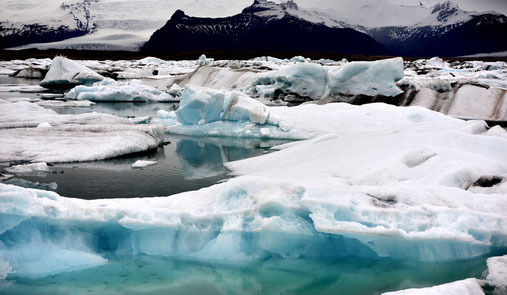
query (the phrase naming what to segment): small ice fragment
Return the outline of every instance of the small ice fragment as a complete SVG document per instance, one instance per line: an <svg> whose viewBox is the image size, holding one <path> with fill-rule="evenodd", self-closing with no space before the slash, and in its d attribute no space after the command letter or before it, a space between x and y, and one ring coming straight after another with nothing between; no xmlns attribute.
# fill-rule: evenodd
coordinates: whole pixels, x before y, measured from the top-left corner
<svg viewBox="0 0 507 295"><path fill-rule="evenodd" d="M270 130L267 128L260 128L260 132L262 136L267 137L270 135Z"/></svg>
<svg viewBox="0 0 507 295"><path fill-rule="evenodd" d="M130 166L133 168L141 168L157 164L157 161L139 160Z"/></svg>
<svg viewBox="0 0 507 295"><path fill-rule="evenodd" d="M50 123L46 122L41 122L43 123L38 124L36 128L50 128L52 127Z"/></svg>
<svg viewBox="0 0 507 295"><path fill-rule="evenodd" d="M203 119L199 120L197 123L198 125L202 125L205 124L205 120Z"/></svg>

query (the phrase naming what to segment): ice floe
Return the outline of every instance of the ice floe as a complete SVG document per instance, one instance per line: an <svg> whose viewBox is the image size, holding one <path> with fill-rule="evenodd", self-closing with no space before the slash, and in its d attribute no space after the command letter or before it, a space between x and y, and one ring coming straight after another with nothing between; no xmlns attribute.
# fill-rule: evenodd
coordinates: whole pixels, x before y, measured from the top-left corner
<svg viewBox="0 0 507 295"><path fill-rule="evenodd" d="M131 153L143 151L157 147L163 140L163 126L151 125L133 125L130 120L107 114L93 113L70 115L61 115L52 110L46 109L33 103L25 102L7 103L2 104L0 111L0 162L14 162L18 161L39 162L63 162L99 160Z"/></svg>
<svg viewBox="0 0 507 295"><path fill-rule="evenodd" d="M141 80L132 80L128 82L120 82L110 79L106 79L91 86L85 86L83 85L77 86L68 92L65 96L65 98L70 99L97 101L137 102L138 101L155 101L159 102L166 101L180 101L179 97L171 95L165 92L157 90L151 86L145 85Z"/></svg>
<svg viewBox="0 0 507 295"><path fill-rule="evenodd" d="M74 61L61 56L56 56L53 60L50 68L43 80L40 82L40 86L47 88L69 88L75 85L80 84L92 83L103 80L105 78L94 71L85 66Z"/></svg>
<svg viewBox="0 0 507 295"><path fill-rule="evenodd" d="M49 168L45 162L40 162L42 163L36 163L21 165L15 165L7 168L4 170L10 173L26 173L42 171L49 171Z"/></svg>

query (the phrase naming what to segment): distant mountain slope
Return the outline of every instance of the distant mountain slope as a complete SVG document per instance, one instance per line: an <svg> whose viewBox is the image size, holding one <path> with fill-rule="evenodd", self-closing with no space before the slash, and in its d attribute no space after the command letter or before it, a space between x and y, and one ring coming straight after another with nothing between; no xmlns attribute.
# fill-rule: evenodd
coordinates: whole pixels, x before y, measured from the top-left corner
<svg viewBox="0 0 507 295"><path fill-rule="evenodd" d="M455 4L450 1L433 6L430 15L410 26L390 26L367 29L368 33L376 40L384 45L392 54L408 56L456 56L487 52L494 52L507 50L507 17L501 14L468 12L461 9Z"/></svg>
<svg viewBox="0 0 507 295"><path fill-rule="evenodd" d="M0 48L7 48L21 45L29 43L58 41L90 33L95 27L90 14L89 8L92 3L99 0L83 0L77 1L62 2L56 9L53 5L34 5L29 9L18 9L19 13L14 13L0 20ZM35 18L27 19L27 11L36 16ZM26 4L25 6L21 5L20 8L25 8Z"/></svg>
<svg viewBox="0 0 507 295"><path fill-rule="evenodd" d="M350 28L345 28L346 24L332 19L325 14L302 10L292 1L280 4L263 0L256 0L253 5L246 8L239 14L230 17L220 18L210 18L190 17L180 10L176 11L167 23L153 34L150 39L141 49L148 51L161 50L177 51L182 50L230 50L281 51L285 50L300 51L329 51L345 53L370 54L386 54L386 49L366 34Z"/></svg>

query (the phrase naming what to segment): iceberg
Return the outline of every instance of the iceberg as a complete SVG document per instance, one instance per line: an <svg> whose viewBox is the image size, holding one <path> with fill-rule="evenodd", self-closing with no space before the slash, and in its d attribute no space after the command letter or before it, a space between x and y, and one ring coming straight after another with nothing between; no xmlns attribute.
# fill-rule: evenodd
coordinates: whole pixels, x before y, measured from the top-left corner
<svg viewBox="0 0 507 295"><path fill-rule="evenodd" d="M40 86L47 88L69 88L75 85L82 84L90 84L104 79L105 78L87 67L76 62L61 56L56 56L52 62L49 70L44 78L40 83Z"/></svg>
<svg viewBox="0 0 507 295"><path fill-rule="evenodd" d="M284 139L295 139L308 138L307 134L302 134L295 132L290 132L291 128L289 124L281 120L270 112L268 107L238 91L226 91L190 85L186 85L178 110L173 112L160 111L156 114L160 117L152 121L166 126L166 132L181 135L227 137L263 138Z"/></svg>
<svg viewBox="0 0 507 295"><path fill-rule="evenodd" d="M222 120L227 121L249 121L254 123L263 124L268 120L269 114L267 107L261 103L251 98L240 92L229 92L193 86L187 86L183 93L179 108L176 112L178 121L186 125L208 123Z"/></svg>
<svg viewBox="0 0 507 295"><path fill-rule="evenodd" d="M249 93L263 97L268 97L275 100L278 92L286 95L294 94L309 100L319 100L328 97L339 97L345 95L364 95L373 96L378 95L391 96L395 96L403 92L395 83L404 77L404 67L402 58L395 58L370 62L353 62L347 63L339 67L325 66L309 63L299 63L285 66L278 70L269 72L260 76L256 82L250 88Z"/></svg>
<svg viewBox="0 0 507 295"><path fill-rule="evenodd" d="M165 92L157 90L151 86L145 85L141 80L132 80L128 82L117 82L111 79L105 79L104 81L98 82L91 86L83 86L85 85L76 86L64 96L68 99L96 101L108 101L127 102L150 101L164 102L167 101L179 101L179 97L171 95Z"/></svg>

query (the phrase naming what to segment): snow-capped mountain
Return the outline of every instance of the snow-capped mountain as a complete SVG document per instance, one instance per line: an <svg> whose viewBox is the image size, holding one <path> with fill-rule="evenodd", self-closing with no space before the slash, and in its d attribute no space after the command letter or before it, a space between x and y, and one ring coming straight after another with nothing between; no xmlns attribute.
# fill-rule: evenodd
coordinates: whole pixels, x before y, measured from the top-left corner
<svg viewBox="0 0 507 295"><path fill-rule="evenodd" d="M234 15L250 4L251 0L216 0L210 1L202 0L60 0L1 0L0 5L0 48L7 48L18 45L27 44L18 48L37 48L41 49L56 48L79 49L114 50L136 50L147 41L153 32L164 25L169 17L178 9L182 9L190 14L198 16L219 17ZM89 15L89 30L81 30L73 15L65 7L83 2L87 12L81 15ZM12 39L17 42L8 41Z"/></svg>
<svg viewBox="0 0 507 295"><path fill-rule="evenodd" d="M411 56L457 56L483 52L492 52L503 51L507 49L507 39L503 37L507 35L507 17L501 14L490 12L479 13L462 10L454 3L448 1L429 8L429 15L415 21L412 25L400 26L385 26L365 29L373 38L384 45L392 54Z"/></svg>
<svg viewBox="0 0 507 295"><path fill-rule="evenodd" d="M2 48L11 47L28 43L56 41L87 34L93 31L95 27L93 20L90 14L90 5L99 0L72 0L74 1L61 2L58 7L52 3L32 3L16 4L12 1L3 3L1 9L3 12L0 21L0 43Z"/></svg>
<svg viewBox="0 0 507 295"><path fill-rule="evenodd" d="M170 20L160 29L155 32L147 43L143 46L143 50L169 50L173 51L182 50L192 50L196 51L209 50L229 50L300 51L325 51L347 53L372 54L382 54L387 52L382 46L366 34L347 27L346 23L334 20L325 14L301 9L292 1L277 4L273 2L264 0L255 0L252 5L244 9L240 14L223 18L210 18L190 17L180 10L174 13Z"/></svg>
<svg viewBox="0 0 507 295"><path fill-rule="evenodd" d="M248 45L248 49L264 46L263 50L274 50L285 44L293 46L291 50L334 50L339 43L341 49L352 53L378 52L378 44L372 47L368 45L351 44L359 32L367 34L387 49L391 55L421 56L454 56L503 51L507 51L507 28L507 17L495 12L477 12L464 10L450 1L431 6L421 5L415 6L394 4L388 0L363 1L347 0L340 1L328 0L298 0L297 3L307 4L305 9L291 1L279 4L266 1L257 1L250 7L251 0L97 0L0 0L0 49L23 45L17 48L35 47L40 49L55 48L114 50L138 50L156 30L162 28L172 14L179 9L184 12L183 22L177 27L182 35L187 34L192 27L200 35L201 43L205 40L216 48L218 35L224 47L228 44L224 38L228 34L243 34L248 31L247 27L259 29L262 23L269 24L269 28L260 44ZM304 23L311 42L296 42L303 37L293 29L297 22L301 30ZM275 36L273 21L281 25L286 20L286 33ZM328 35L331 30L347 28L350 35ZM186 41L188 49L199 50L206 47ZM240 42L236 40L231 50L241 49ZM205 36L204 27L212 33L213 38ZM195 27L186 19L191 19L200 25ZM173 49L181 47L172 40ZM309 3L319 7L310 9ZM273 38L266 42L269 35ZM358 51L351 50L358 47Z"/></svg>

